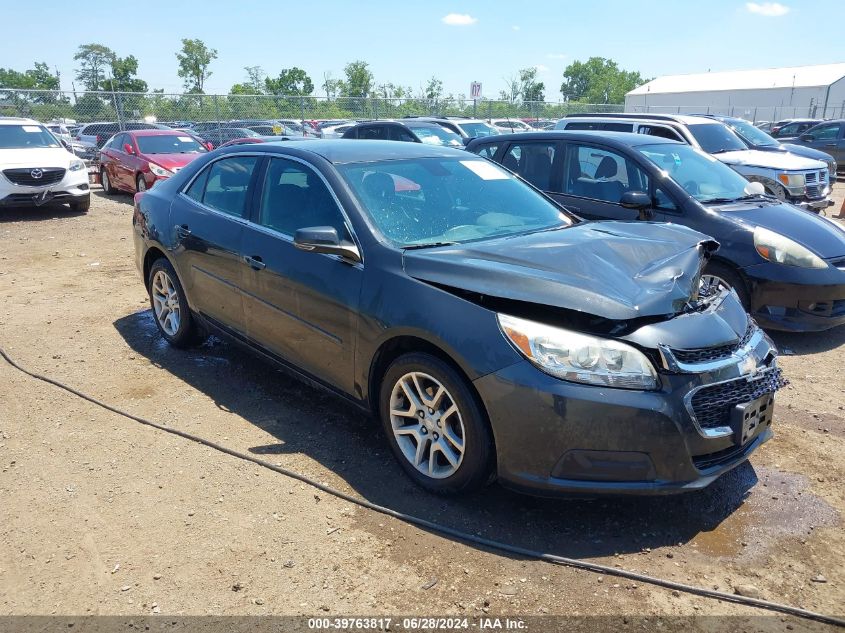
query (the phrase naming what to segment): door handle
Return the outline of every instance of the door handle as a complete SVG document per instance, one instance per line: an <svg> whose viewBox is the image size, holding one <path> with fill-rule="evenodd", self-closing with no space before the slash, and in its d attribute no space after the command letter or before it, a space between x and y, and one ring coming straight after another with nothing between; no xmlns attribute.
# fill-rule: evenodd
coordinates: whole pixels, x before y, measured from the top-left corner
<svg viewBox="0 0 845 633"><path fill-rule="evenodd" d="M261 256L244 256L243 261L253 269L258 271L266 268L266 264L262 260Z"/></svg>
<svg viewBox="0 0 845 633"><path fill-rule="evenodd" d="M191 232L187 225L176 225L175 228L176 233L179 238L184 239L190 236Z"/></svg>
<svg viewBox="0 0 845 633"><path fill-rule="evenodd" d="M836 143L827 143L829 144L825 144L825 147L836 147Z"/></svg>

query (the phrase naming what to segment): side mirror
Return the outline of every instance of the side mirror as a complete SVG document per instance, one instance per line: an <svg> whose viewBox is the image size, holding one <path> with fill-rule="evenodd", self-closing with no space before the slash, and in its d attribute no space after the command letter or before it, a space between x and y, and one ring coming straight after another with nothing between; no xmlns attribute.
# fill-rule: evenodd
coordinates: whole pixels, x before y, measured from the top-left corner
<svg viewBox="0 0 845 633"><path fill-rule="evenodd" d="M815 140L815 136L811 134L803 134L799 137L801 141L810 142Z"/></svg>
<svg viewBox="0 0 845 633"><path fill-rule="evenodd" d="M352 242L341 241L335 228L326 226L301 228L295 232L294 241L295 247L301 250L319 253L336 255L353 262L361 262L361 257L357 247Z"/></svg>
<svg viewBox="0 0 845 633"><path fill-rule="evenodd" d="M126 143L123 147L125 153L130 154L130 155L135 153L134 149L133 148L130 144Z"/></svg>
<svg viewBox="0 0 845 633"><path fill-rule="evenodd" d="M627 191L622 196L619 203L622 207L632 209L642 209L652 207L652 202L651 198L647 193L640 191Z"/></svg>

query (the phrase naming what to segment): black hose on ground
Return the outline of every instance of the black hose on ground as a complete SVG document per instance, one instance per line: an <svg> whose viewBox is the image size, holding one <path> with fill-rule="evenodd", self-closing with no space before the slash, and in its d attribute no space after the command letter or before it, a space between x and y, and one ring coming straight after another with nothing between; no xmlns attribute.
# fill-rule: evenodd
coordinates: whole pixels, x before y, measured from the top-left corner
<svg viewBox="0 0 845 633"><path fill-rule="evenodd" d="M77 390L59 381L26 369L18 364L0 346L0 354L12 367L34 379L53 385L95 405L144 425L172 434L268 469L311 486L331 495L367 509L470 543L520 556L541 560L551 563L641 582L704 597L782 613L845 628L845 620L792 606L684 584L596 563L554 555L500 542L462 531L388 508L334 489L305 476L262 460L252 455L240 452L192 434L162 425L124 411Z"/></svg>

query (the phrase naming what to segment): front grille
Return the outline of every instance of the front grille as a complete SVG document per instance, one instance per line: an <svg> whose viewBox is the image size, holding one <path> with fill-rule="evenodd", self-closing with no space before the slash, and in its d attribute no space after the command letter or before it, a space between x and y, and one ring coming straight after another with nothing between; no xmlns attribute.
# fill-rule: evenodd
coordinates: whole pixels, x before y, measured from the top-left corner
<svg viewBox="0 0 845 633"><path fill-rule="evenodd" d="M746 332L738 342L725 345L708 348L689 350L680 350L672 349L672 353L677 361L683 363L701 363L722 360L728 358L738 349L745 345L749 341L756 330L756 327L753 322L749 320L748 326Z"/></svg>
<svg viewBox="0 0 845 633"><path fill-rule="evenodd" d="M805 182L808 184L817 182L818 174L813 172L805 174Z"/></svg>
<svg viewBox="0 0 845 633"><path fill-rule="evenodd" d="M811 172L805 173L805 182L806 184L805 193L808 198L818 198L822 197L825 188L827 184L827 170L823 170L818 172Z"/></svg>
<svg viewBox="0 0 845 633"><path fill-rule="evenodd" d="M48 186L60 182L64 177L66 170L62 168L16 168L14 169L7 169L3 171L4 176L13 183L18 185L39 187L44 186Z"/></svg>
<svg viewBox="0 0 845 633"><path fill-rule="evenodd" d="M695 467L699 470L705 470L716 466L720 466L735 460L748 450L755 443L751 442L745 445L735 445L717 452L701 455L693 456L692 460Z"/></svg>
<svg viewBox="0 0 845 633"><path fill-rule="evenodd" d="M691 399L691 403L694 415L701 429L710 429L720 427L730 427L731 410L737 405L750 402L764 395L773 393L784 386L789 382L783 377L780 369L776 368L769 371L761 378L749 381L745 378L741 378L724 383L717 384L705 387L696 392Z"/></svg>

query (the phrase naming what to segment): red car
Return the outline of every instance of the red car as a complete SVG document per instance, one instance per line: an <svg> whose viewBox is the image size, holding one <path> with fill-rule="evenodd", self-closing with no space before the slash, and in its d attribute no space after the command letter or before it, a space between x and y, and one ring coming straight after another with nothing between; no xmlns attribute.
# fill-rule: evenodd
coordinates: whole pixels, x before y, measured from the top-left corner
<svg viewBox="0 0 845 633"><path fill-rule="evenodd" d="M102 188L107 193L114 193L118 190L130 192L143 192L151 187L159 180L167 179L198 156L208 151L207 147L192 136L179 130L135 130L117 133L102 147L100 161L100 173Z"/></svg>

